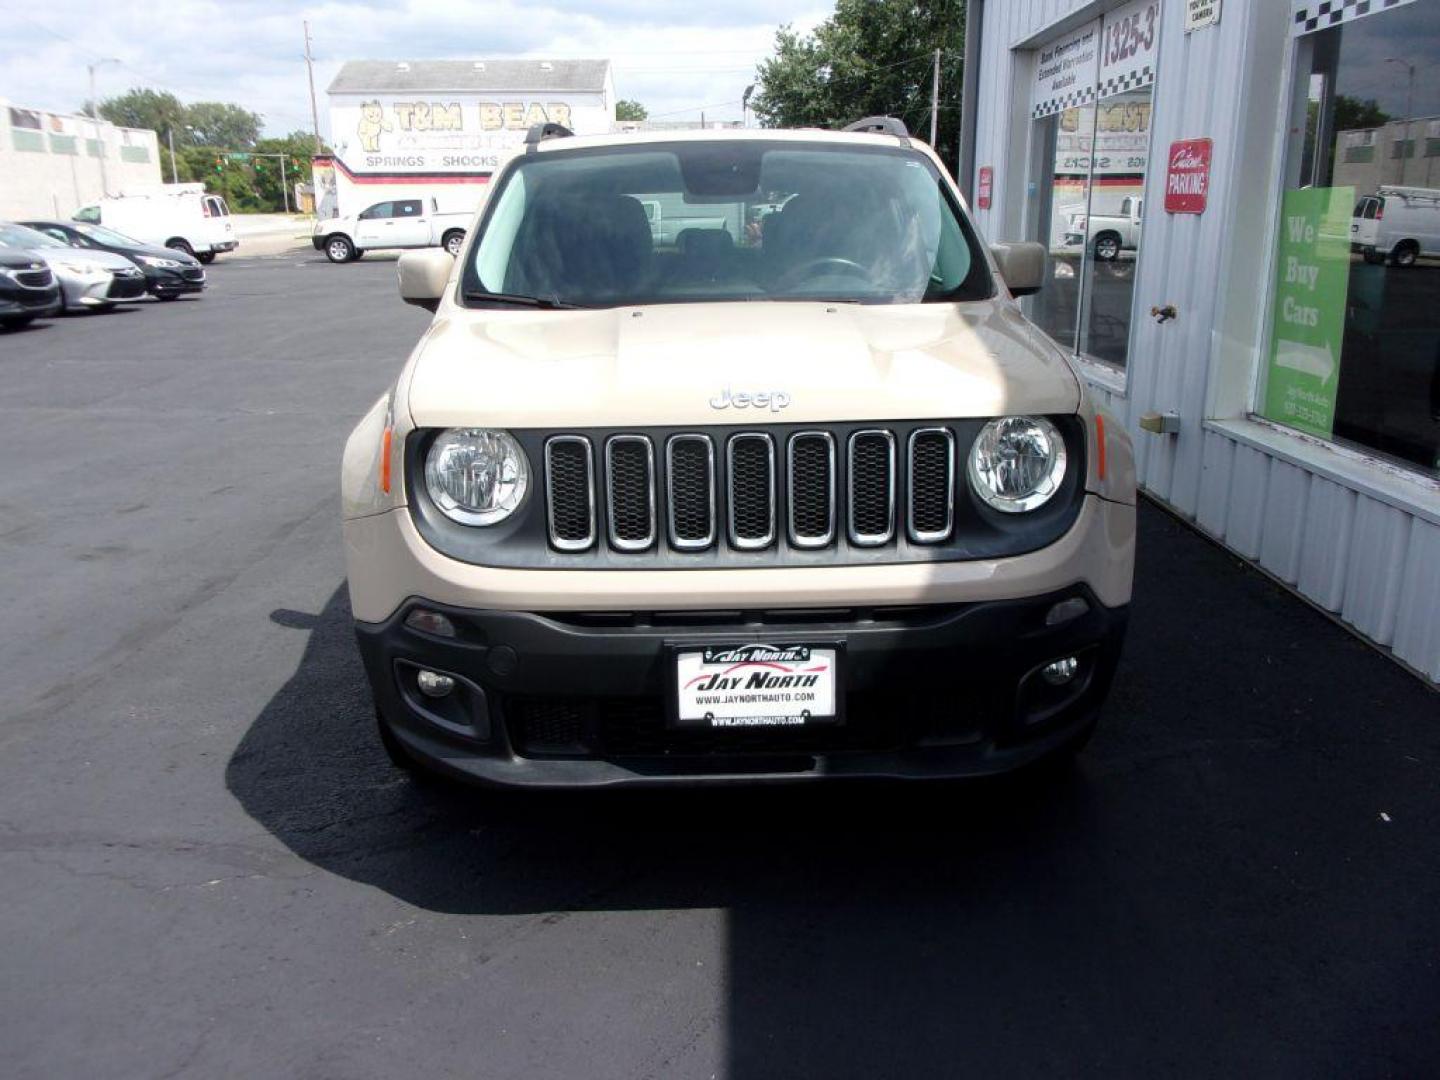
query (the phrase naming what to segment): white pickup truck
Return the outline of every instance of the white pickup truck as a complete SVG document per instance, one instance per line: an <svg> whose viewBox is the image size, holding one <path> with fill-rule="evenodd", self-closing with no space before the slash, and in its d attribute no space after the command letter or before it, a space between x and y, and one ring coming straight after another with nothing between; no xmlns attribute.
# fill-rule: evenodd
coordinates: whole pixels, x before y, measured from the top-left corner
<svg viewBox="0 0 1440 1080"><path fill-rule="evenodd" d="M358 214L318 220L313 230L312 243L316 250L324 252L331 262L342 263L360 258L366 250L417 248L442 246L455 257L459 255L471 217L471 211L439 213L435 199L390 199L371 205Z"/></svg>
<svg viewBox="0 0 1440 1080"><path fill-rule="evenodd" d="M1110 261L1117 258L1122 250L1136 250L1139 244L1144 199L1140 197L1127 196L1122 200L1118 215L1091 214L1079 213L1070 215L1063 242L1068 246L1081 245L1087 238L1093 245L1094 256L1099 261Z"/></svg>

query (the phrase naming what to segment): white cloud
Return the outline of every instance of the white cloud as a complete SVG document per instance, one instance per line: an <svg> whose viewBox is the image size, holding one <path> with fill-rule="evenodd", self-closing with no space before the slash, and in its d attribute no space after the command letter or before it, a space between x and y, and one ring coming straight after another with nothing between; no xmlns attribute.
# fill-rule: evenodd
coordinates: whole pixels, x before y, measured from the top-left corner
<svg viewBox="0 0 1440 1080"><path fill-rule="evenodd" d="M63 111L76 110L88 93L86 64L116 56L124 65L102 65L96 76L101 99L139 85L169 90L184 100L231 101L264 115L267 135L310 127L301 20L310 19L322 129L326 123L324 89L346 59L425 59L524 56L611 58L619 96L641 100L652 113L697 119L703 105L709 118L737 118L744 87L753 81L755 65L770 52L777 25L787 21L809 29L829 12L823 4L778 0L732 0L723 6L672 0L598 0L588 3L451 0L333 0L301 7L282 0L174 0L170 3L117 5L86 0L55 0L38 9L18 2L0 8L6 32L0 39L0 95L15 103Z"/></svg>

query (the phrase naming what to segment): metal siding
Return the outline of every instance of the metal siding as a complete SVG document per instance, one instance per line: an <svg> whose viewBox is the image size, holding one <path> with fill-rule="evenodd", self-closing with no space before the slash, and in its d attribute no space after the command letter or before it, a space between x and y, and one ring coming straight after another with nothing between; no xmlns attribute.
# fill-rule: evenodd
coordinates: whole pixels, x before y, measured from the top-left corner
<svg viewBox="0 0 1440 1080"><path fill-rule="evenodd" d="M1220 327L1221 276L1229 241L1226 208L1239 198L1278 200L1278 178L1257 192L1253 181L1238 182L1240 116L1278 108L1274 100L1252 101L1247 93L1256 65L1284 63L1285 55L1252 55L1248 43L1258 26L1274 31L1269 0L1227 0L1223 18L1213 27L1185 36L1183 0L1164 0L1151 135L1151 166L1145 189L1147 206L1144 241L1136 269L1130 369L1124 394L1091 383L1093 397L1126 425L1134 439L1137 478L1149 492L1191 517L1203 528L1361 631L1431 678L1440 682L1440 527L1204 426L1211 361ZM1018 220L1025 195L1024 162L1006 160L1013 125L1028 123L1028 97L1021 101L1010 47L1089 6L1073 0L989 0L983 17L974 163L996 169L992 209L974 213L981 231L990 239L1009 239L991 231L1002 220ZM1160 210L1168 146L1175 140L1202 136L1214 139L1208 211L1202 215L1169 215ZM1139 416L1148 411L1177 412L1183 428L1178 438L1140 432ZM1179 318L1161 326L1147 316L1151 305L1175 304ZM1256 286L1263 289L1268 267L1255 265Z"/></svg>
<svg viewBox="0 0 1440 1080"><path fill-rule="evenodd" d="M1351 489L1314 475L1305 518L1297 586L1303 594L1322 607L1332 612L1340 610L1343 600L1357 495Z"/></svg>
<svg viewBox="0 0 1440 1080"><path fill-rule="evenodd" d="M1393 639L1399 602L1400 588L1410 530L1414 519L1402 511L1372 498L1358 496L1352 544L1353 557L1348 560L1345 593L1340 616L1381 645L1389 645Z"/></svg>
<svg viewBox="0 0 1440 1080"><path fill-rule="evenodd" d="M1396 655L1420 671L1440 676L1440 585L1440 527L1416 518L1411 527L1408 555L1405 562L1393 649Z"/></svg>

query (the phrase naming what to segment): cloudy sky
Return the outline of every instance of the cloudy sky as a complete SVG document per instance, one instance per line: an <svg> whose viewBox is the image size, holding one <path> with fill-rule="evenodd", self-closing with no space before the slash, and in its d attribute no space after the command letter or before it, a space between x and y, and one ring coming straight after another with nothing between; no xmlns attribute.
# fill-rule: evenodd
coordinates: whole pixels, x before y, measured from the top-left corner
<svg viewBox="0 0 1440 1080"><path fill-rule="evenodd" d="M140 85L172 91L184 101L229 100L264 115L267 135L310 128L310 117L303 54L302 18L310 21L323 132L325 128L324 87L346 59L428 59L521 56L547 58L611 58L619 96L641 100L653 115L677 118L739 118L739 100L759 60L769 54L777 25L787 21L807 30L832 10L824 0L731 0L719 5L696 0L593 0L589 2L444 0L336 0L311 4L282 0L172 0L162 3L85 0L0 0L0 96L12 103L57 111L76 111L87 95L87 65L113 56L123 63L102 65L95 75L101 99Z"/></svg>

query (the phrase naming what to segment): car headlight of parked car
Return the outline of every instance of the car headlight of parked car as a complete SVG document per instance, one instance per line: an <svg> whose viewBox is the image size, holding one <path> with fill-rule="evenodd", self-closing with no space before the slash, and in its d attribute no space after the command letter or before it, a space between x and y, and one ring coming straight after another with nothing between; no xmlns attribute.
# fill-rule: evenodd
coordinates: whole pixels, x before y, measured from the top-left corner
<svg viewBox="0 0 1440 1080"><path fill-rule="evenodd" d="M432 501L449 518L462 524L483 526L496 524L508 518L522 502L528 486L529 468L524 452L518 442L506 432L479 428L459 428L442 431L430 448L425 463L426 489Z"/></svg>
<svg viewBox="0 0 1440 1080"><path fill-rule="evenodd" d="M169 269L179 268L183 265L180 261L164 257L150 256L140 256L140 261L146 265L154 268Z"/></svg>
<svg viewBox="0 0 1440 1080"><path fill-rule="evenodd" d="M59 264L61 269L79 275L91 276L109 272L108 268L96 263L84 261L63 261Z"/></svg>
<svg viewBox="0 0 1440 1080"><path fill-rule="evenodd" d="M1066 470L1066 451L1061 434L1053 424L1040 417L1018 416L995 419L987 423L976 438L970 452L967 470L971 488L989 506L1005 513L1017 513L1034 510L1045 504L1058 491Z"/></svg>

